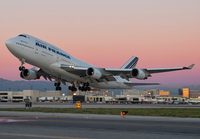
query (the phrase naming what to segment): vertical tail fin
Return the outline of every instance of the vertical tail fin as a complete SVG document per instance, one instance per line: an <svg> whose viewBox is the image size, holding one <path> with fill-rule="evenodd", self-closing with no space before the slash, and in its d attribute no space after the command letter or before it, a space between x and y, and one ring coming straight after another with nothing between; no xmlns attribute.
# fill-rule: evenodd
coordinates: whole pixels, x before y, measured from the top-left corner
<svg viewBox="0 0 200 139"><path fill-rule="evenodd" d="M135 68L138 60L139 60L138 57L133 56L120 68L123 69L131 69Z"/></svg>

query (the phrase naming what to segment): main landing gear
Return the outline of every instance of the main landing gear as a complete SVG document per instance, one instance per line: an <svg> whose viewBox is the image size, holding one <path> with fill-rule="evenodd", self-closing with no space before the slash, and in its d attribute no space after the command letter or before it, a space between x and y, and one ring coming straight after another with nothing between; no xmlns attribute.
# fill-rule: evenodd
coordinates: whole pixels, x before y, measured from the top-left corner
<svg viewBox="0 0 200 139"><path fill-rule="evenodd" d="M60 87L61 83L59 82L55 82L54 85L56 87L56 91L61 91L63 89Z"/></svg>
<svg viewBox="0 0 200 139"><path fill-rule="evenodd" d="M79 90L84 91L89 91L92 89L89 87L89 83L84 83L78 87ZM68 87L69 90L73 92L76 92L77 90L77 88L74 83L73 85Z"/></svg>
<svg viewBox="0 0 200 139"><path fill-rule="evenodd" d="M73 92L76 92L77 90L76 86L73 84L73 85L68 87L69 90Z"/></svg>
<svg viewBox="0 0 200 139"><path fill-rule="evenodd" d="M89 87L89 83L84 83L83 86L79 86L79 90L84 91L90 91L92 89Z"/></svg>

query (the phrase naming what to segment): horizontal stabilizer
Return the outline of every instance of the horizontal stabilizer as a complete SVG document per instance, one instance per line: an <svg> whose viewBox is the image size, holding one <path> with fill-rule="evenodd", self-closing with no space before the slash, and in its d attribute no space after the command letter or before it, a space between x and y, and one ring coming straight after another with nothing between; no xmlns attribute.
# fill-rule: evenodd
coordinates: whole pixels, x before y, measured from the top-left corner
<svg viewBox="0 0 200 139"><path fill-rule="evenodd" d="M137 86L150 85L161 85L158 83L134 83L128 82L124 82L124 84L126 84L130 86Z"/></svg>

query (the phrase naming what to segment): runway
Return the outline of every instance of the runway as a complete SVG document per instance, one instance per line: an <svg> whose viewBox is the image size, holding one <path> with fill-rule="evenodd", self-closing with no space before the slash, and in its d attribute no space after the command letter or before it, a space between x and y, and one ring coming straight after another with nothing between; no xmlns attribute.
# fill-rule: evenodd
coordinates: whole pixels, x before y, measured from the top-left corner
<svg viewBox="0 0 200 139"><path fill-rule="evenodd" d="M154 117L128 116L124 118L120 116L116 115L105 115L83 114L67 114L59 113L51 114L53 113L12 112L0 112L0 138L12 138L19 139L23 138L40 139L46 138L75 139L114 139L118 139L125 138L129 139L136 138L149 138L155 139L160 138L164 139L171 138L176 138L187 139L185 138L199 139L200 133L200 118L186 118Z"/></svg>

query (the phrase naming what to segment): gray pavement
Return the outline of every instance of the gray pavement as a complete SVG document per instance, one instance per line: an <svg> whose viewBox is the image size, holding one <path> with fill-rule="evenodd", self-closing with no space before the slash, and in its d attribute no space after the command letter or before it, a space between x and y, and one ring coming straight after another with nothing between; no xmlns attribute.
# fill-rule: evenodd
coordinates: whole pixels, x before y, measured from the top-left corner
<svg viewBox="0 0 200 139"><path fill-rule="evenodd" d="M119 115L106 115L84 114L74 114L54 113L26 112L6 112L0 112L0 121L2 120L4 122L0 122L0 138L13 138L17 139L26 138L40 138L53 138L74 139L93 138L102 139L102 138L106 139L135 138L149 138L155 138L153 139L162 138L177 138L186 139L190 138L195 139L199 139L200 133L200 118L177 118L167 117L133 116L128 116L123 118ZM13 122L11 120L20 120L17 122ZM6 120L10 120L11 122L6 122ZM26 121L19 121L21 120L28 120Z"/></svg>

